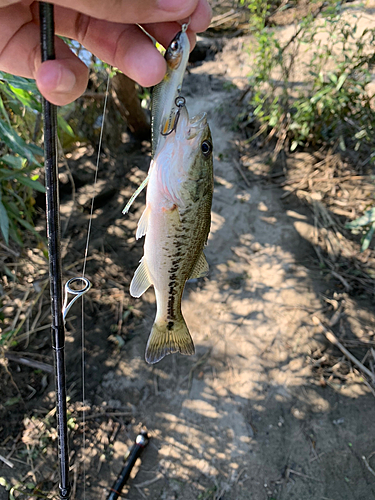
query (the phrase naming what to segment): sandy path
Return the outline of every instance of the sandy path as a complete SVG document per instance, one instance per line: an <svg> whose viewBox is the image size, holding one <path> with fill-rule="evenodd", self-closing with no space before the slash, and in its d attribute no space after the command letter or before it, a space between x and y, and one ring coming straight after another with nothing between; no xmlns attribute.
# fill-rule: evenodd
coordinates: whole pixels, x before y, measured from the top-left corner
<svg viewBox="0 0 375 500"><path fill-rule="evenodd" d="M312 229L307 210L293 201L288 205L280 201L281 191L256 181L247 186L234 167L236 133L231 131L226 109L238 96L238 90L223 91L223 82L236 67L235 52L225 50L220 63L206 63L194 69L187 78L187 105L191 114L207 110L214 140L215 160L215 186L211 235L205 252L211 269L208 279L188 285L183 304L183 312L193 336L197 353L193 358L170 356L152 368L143 362L144 347L154 317L154 294L150 289L142 300L148 311L135 339L130 342L128 353L105 377L97 392L98 401L111 400L121 406L133 404L134 422L146 425L153 437L152 443L144 455L142 468L133 484L145 483L141 488L131 487L126 498L133 500L144 498L156 499L289 500L368 500L375 497L374 478L364 465L362 458L375 450L373 425L373 396L355 375L349 385L321 388L306 357L325 343L312 324L311 315L321 309L320 293L326 289L317 272L313 270L314 253L307 239ZM114 460L111 471L104 472L94 489L95 498L106 498L102 489L113 479L121 464L121 455L126 447L118 441L114 444ZM228 76L221 75L228 61Z"/></svg>

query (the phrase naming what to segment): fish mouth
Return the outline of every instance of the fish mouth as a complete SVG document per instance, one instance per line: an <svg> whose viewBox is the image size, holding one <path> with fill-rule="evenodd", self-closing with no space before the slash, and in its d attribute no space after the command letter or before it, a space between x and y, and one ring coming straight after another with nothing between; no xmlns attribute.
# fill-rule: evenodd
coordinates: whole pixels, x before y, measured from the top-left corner
<svg viewBox="0 0 375 500"><path fill-rule="evenodd" d="M195 138L200 135L207 126L207 114L204 112L202 112L190 119L186 106L183 106L179 108L178 114L179 112L178 122L175 126L176 133L176 137L180 140L190 140Z"/></svg>
<svg viewBox="0 0 375 500"><path fill-rule="evenodd" d="M190 119L190 128L188 132L188 139L191 139L197 136L207 125L207 114L206 112L202 112Z"/></svg>

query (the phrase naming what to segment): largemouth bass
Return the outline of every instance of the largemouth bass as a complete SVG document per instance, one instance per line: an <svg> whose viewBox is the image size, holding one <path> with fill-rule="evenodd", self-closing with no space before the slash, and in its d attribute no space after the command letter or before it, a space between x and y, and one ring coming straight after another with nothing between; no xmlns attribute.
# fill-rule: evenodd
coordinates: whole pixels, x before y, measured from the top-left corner
<svg viewBox="0 0 375 500"><path fill-rule="evenodd" d="M205 276L209 270L203 251L210 230L213 181L212 139L205 112L190 120L187 109L183 105L175 131L167 137L151 164L146 199L146 207L138 223L136 238L138 239L145 235L144 255L130 285L130 292L133 297L139 297L152 285L154 286L157 305L156 318L146 348L145 358L148 363L156 363L168 354L176 352L187 355L195 354L194 345L181 311L182 294L187 280Z"/></svg>

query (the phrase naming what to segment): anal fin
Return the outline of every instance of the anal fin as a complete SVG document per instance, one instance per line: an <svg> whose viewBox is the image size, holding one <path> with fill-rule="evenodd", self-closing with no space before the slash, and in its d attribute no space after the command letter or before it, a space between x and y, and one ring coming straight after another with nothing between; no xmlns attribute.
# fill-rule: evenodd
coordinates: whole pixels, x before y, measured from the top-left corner
<svg viewBox="0 0 375 500"><path fill-rule="evenodd" d="M201 255L198 258L192 270L191 274L188 279L201 278L207 276L207 275L209 271L209 267L203 251L202 251Z"/></svg>
<svg viewBox="0 0 375 500"><path fill-rule="evenodd" d="M142 256L140 264L136 270L130 285L130 292L131 296L138 298L150 287L152 283L150 277L146 262Z"/></svg>

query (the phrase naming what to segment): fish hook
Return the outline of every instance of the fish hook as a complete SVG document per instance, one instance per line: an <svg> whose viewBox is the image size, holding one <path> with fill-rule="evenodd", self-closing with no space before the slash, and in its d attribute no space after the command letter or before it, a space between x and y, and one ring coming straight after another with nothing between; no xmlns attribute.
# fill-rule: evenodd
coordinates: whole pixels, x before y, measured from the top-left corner
<svg viewBox="0 0 375 500"><path fill-rule="evenodd" d="M162 136L167 136L171 134L172 132L176 130L181 110L186 105L186 101L184 97L182 96L178 96L175 100L175 104L178 108L178 110L176 114L174 123L172 128L168 131L164 133L160 132Z"/></svg>

